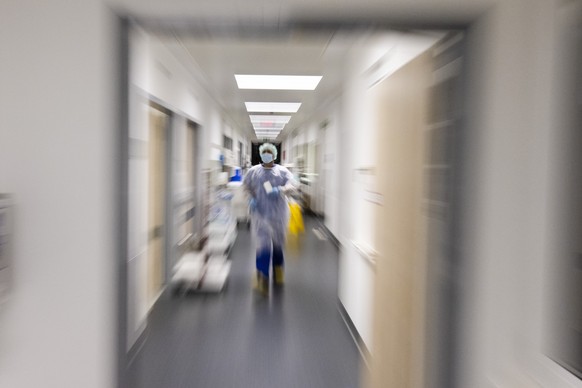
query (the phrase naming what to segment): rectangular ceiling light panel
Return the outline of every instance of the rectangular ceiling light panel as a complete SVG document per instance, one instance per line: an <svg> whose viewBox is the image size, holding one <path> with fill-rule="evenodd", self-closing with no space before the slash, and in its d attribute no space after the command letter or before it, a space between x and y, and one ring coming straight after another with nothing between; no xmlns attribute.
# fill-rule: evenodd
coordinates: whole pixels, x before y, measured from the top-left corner
<svg viewBox="0 0 582 388"><path fill-rule="evenodd" d="M285 124L281 123L277 123L272 125L268 125L260 123L256 123L254 124L253 125L253 129L256 130L266 130L281 131L285 126Z"/></svg>
<svg viewBox="0 0 582 388"><path fill-rule="evenodd" d="M254 128L255 133L256 132L265 132L278 133L282 131L282 128L275 128L261 127L258 127Z"/></svg>
<svg viewBox="0 0 582 388"><path fill-rule="evenodd" d="M322 76L308 76L286 75L245 75L235 74L235 78L239 89L258 89L281 90L314 90L317 86L322 78Z"/></svg>
<svg viewBox="0 0 582 388"><path fill-rule="evenodd" d="M260 123L255 123L254 125L253 123L253 128L255 131L258 130L276 131L280 131L286 126L283 123L271 125L263 125Z"/></svg>
<svg viewBox="0 0 582 388"><path fill-rule="evenodd" d="M259 134L262 135L270 135L277 136L280 132L261 131L255 131L255 132L258 136Z"/></svg>
<svg viewBox="0 0 582 388"><path fill-rule="evenodd" d="M269 124L265 126L269 126L271 124L279 123L280 124L287 124L291 118L291 116L273 115L250 115L250 119L253 124L258 123L260 123Z"/></svg>
<svg viewBox="0 0 582 388"><path fill-rule="evenodd" d="M296 113L301 105L301 103L272 102L245 102L246 107L248 112L263 112L286 113Z"/></svg>

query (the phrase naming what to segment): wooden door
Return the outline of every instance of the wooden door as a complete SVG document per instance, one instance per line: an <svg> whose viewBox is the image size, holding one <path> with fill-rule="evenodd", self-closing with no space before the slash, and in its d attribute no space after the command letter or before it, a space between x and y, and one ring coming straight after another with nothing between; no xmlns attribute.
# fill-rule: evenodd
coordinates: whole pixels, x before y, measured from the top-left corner
<svg viewBox="0 0 582 388"><path fill-rule="evenodd" d="M423 178L423 160L425 149L424 136L428 106L428 91L432 69L430 54L423 54L399 70L373 89L377 103L378 138L376 152L378 167L376 184L383 200L377 206L376 212L375 243L378 253L374 291L373 342L371 368L366 386L374 388L403 388L423 386L425 299L426 276L425 227L422 214L422 206L424 185Z"/></svg>
<svg viewBox="0 0 582 388"><path fill-rule="evenodd" d="M165 270L165 212L166 178L166 143L167 127L169 119L168 115L150 106L149 119L149 181L148 248L148 298L151 307L161 292L164 284Z"/></svg>

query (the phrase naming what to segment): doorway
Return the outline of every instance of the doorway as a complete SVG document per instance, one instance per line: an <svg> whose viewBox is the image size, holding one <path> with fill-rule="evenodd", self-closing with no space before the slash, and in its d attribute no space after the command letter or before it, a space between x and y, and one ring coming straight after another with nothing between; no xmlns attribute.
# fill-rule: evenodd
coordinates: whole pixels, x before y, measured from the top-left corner
<svg viewBox="0 0 582 388"><path fill-rule="evenodd" d="M151 140L150 149L151 160L150 165L150 210L151 215L149 227L150 233L149 243L151 254L149 262L152 270L150 285L152 298L163 288L163 261L163 247L167 242L168 237L163 225L164 215L159 215L168 194L164 191L160 192L158 188L167 186L167 180L159 171L166 171L164 151L166 147L164 142L167 142L167 130L171 116L161 111L150 114L150 136ZM319 144L311 139L302 139L301 145L292 146L291 160L295 162L295 157L301 156L302 163L314 167L318 173L323 172L322 181L328 182L322 191L321 196L325 197L327 192L337 188L338 197L343 188L340 184L345 177L351 178L350 168L342 175L336 174L339 155L329 151L334 147L324 143L333 140L333 144L342 142L341 135L338 129L341 125L334 122L333 126L322 127L318 133L322 138L323 143ZM252 142L252 154L253 164L259 163L258 147L261 143ZM192 177L191 170L196 171L194 163L195 155L188 155L189 162L187 176ZM190 144L195 136L195 129L189 126L187 140L189 150L194 149ZM324 199L317 207L323 211L328 207L333 207ZM414 166L412 173L416 174L423 169L420 164ZM404 286L399 291L410 293L412 291ZM402 268L406 275L410 274L410 267ZM417 195L416 187L410 190L411 195ZM281 143L276 143L277 148L281 156ZM229 149L232 149L232 139L229 137ZM346 144L346 148L356 148L351 144ZM213 141L219 143L218 135ZM418 304L415 308L423 308L424 306ZM336 187L331 188L331 183L336 183ZM208 143L203 143L201 147L206 147ZM420 153L415 147L416 156ZM336 201L333 205L337 205L340 201ZM242 147L239 142L239 152ZM160 211L156 206L162 206ZM200 141L205 142L204 137ZM185 226L186 230L190 226Z"/></svg>

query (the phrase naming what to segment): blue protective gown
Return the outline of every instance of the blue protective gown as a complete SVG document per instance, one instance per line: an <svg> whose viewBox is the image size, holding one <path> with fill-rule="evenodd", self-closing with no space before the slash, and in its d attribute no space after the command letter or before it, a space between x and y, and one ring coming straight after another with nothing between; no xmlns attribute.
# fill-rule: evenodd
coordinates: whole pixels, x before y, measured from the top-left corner
<svg viewBox="0 0 582 388"><path fill-rule="evenodd" d="M270 168L259 165L253 166L246 174L243 181L243 185L249 194L256 202L256 207L251 213L251 222L256 241L257 255L271 251L271 243L276 257L284 244L285 241L289 218L289 210L287 201L283 193L276 195L268 195L264 187L264 183L268 180L273 188L278 187L286 191L291 190L295 187L295 183L292 173L285 167L276 164Z"/></svg>

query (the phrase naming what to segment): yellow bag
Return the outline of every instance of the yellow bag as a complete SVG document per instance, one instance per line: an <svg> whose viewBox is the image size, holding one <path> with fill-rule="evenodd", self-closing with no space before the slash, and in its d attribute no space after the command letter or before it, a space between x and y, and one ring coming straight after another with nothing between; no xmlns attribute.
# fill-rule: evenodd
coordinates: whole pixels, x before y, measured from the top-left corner
<svg viewBox="0 0 582 388"><path fill-rule="evenodd" d="M290 213L289 228L289 232L293 235L297 235L304 232L304 226L301 209L300 205L291 201L289 204Z"/></svg>

